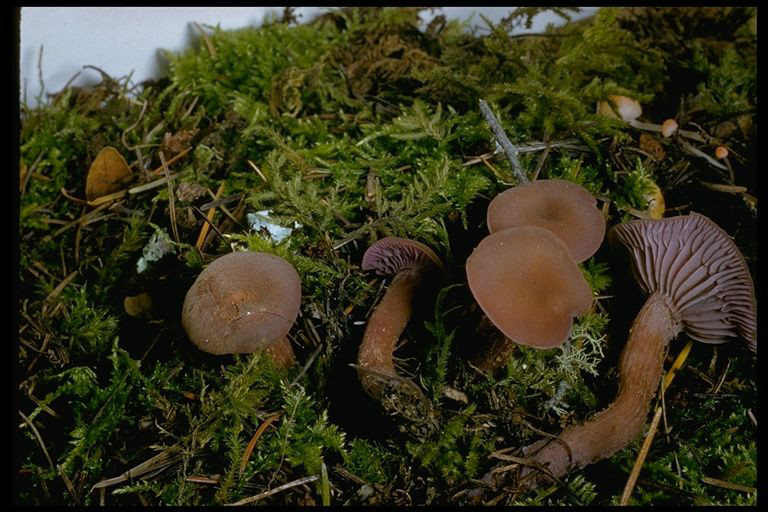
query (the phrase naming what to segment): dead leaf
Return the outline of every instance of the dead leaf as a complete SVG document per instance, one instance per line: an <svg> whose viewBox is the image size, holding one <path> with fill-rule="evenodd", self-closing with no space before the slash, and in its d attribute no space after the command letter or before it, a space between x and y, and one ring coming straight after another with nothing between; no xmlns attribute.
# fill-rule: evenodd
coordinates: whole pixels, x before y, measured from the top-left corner
<svg viewBox="0 0 768 512"><path fill-rule="evenodd" d="M108 146L102 149L96 157L90 167L86 180L86 198L90 201L98 198L118 191L128 182L132 175L131 171L122 155L114 147Z"/></svg>
<svg viewBox="0 0 768 512"><path fill-rule="evenodd" d="M652 135L646 133L642 133L639 138L639 148L651 155L654 160L659 161L663 160L666 156L665 152L660 142Z"/></svg>

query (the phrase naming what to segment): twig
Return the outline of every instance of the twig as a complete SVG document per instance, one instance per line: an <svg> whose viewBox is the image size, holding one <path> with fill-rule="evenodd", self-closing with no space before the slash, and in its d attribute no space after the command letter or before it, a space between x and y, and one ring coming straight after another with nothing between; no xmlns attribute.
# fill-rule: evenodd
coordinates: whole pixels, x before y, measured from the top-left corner
<svg viewBox="0 0 768 512"><path fill-rule="evenodd" d="M307 361L299 373L293 380L290 385L291 387L299 381L299 380L306 372L311 366L322 350L323 346L322 344L317 346L313 353Z"/></svg>
<svg viewBox="0 0 768 512"><path fill-rule="evenodd" d="M624 488L620 502L621 507L627 505L630 496L634 488L656 432L663 410L661 404L656 410L648 432ZM689 340L679 354L662 381L661 387L662 393L666 390L687 358L693 345L693 341Z"/></svg>
<svg viewBox="0 0 768 512"><path fill-rule="evenodd" d="M757 425L757 421L755 416L750 407L747 412L748 415L756 427Z"/></svg>
<svg viewBox="0 0 768 512"><path fill-rule="evenodd" d="M700 181L701 185L710 190L728 193L738 194L746 192L748 190L747 187L735 185L721 184L708 182L704 181Z"/></svg>
<svg viewBox="0 0 768 512"><path fill-rule="evenodd" d="M512 144L498 121L491 110L488 104L484 99L479 100L481 111L494 134L499 144L505 153L519 182L524 184L530 182L525 174L519 161L517 148Z"/></svg>
<svg viewBox="0 0 768 512"><path fill-rule="evenodd" d="M49 463L52 468L56 467L55 466L45 446L42 438L39 432L32 422L22 411L18 411L20 416L21 416L27 425L29 425L36 437Z"/></svg>
<svg viewBox="0 0 768 512"><path fill-rule="evenodd" d="M260 494L242 499L234 503L226 504L229 506L240 506L255 502L291 488L313 482L320 479L320 475L312 475L314 476L305 477L285 484Z"/></svg>
<svg viewBox="0 0 768 512"><path fill-rule="evenodd" d="M707 477L702 477L701 481L706 484L732 490L748 493L756 493L756 488L750 486L746 486L718 479Z"/></svg>
<svg viewBox="0 0 768 512"><path fill-rule="evenodd" d="M321 478L322 506L330 506L330 491L328 475L327 468L324 462L321 465Z"/></svg>
<svg viewBox="0 0 768 512"><path fill-rule="evenodd" d="M175 202L173 186L170 178L170 174L164 155L163 151L158 152L167 181L169 198L170 217L172 230L176 243L180 243L180 241L176 219L175 208Z"/></svg>
<svg viewBox="0 0 768 512"><path fill-rule="evenodd" d="M204 243L208 233L209 225L213 226L212 222L215 214L216 206L209 208L207 215L204 216L206 222L204 222L195 245L198 250L202 251ZM225 184L224 180L218 189L214 199L219 197L223 191Z"/></svg>
<svg viewBox="0 0 768 512"><path fill-rule="evenodd" d="M662 408L658 406L652 420L648 434L645 438L622 494L620 502L621 507L628 504L629 498L633 490L638 477L642 468L642 465L648 453L660 420L662 415Z"/></svg>
<svg viewBox="0 0 768 512"><path fill-rule="evenodd" d="M200 33L203 40L212 59L216 57L216 53L212 43L210 39L206 33L200 25L196 22L192 22L197 29Z"/></svg>

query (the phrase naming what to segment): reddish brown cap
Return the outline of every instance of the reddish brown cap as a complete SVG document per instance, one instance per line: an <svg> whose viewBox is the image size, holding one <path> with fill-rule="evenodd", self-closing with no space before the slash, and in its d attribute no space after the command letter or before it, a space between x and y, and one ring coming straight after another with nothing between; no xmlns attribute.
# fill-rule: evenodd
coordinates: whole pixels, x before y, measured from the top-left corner
<svg viewBox="0 0 768 512"><path fill-rule="evenodd" d="M575 261L582 262L594 254L600 246L605 234L606 224L603 215L596 207L596 200L585 188L566 180L556 179L554 180L540 180L510 188L495 197L489 205L487 212L487 225L491 233L507 228L529 225L541 227L550 230L562 240L570 250Z"/></svg>
<svg viewBox="0 0 768 512"><path fill-rule="evenodd" d="M429 265L433 264L442 269L444 268L440 259L434 251L422 243L412 240L394 237L387 237L377 241L366 250L362 260L362 269L368 271L373 270L379 275L393 275L402 270L421 265Z"/></svg>
<svg viewBox="0 0 768 512"><path fill-rule="evenodd" d="M483 239L467 260L466 267L469 286L476 300L491 321L508 337L517 343L539 348L553 348L566 341L571 331L573 317L585 313L591 305L592 292L565 244L549 230L533 226L524 226L498 231Z"/></svg>
<svg viewBox="0 0 768 512"><path fill-rule="evenodd" d="M290 330L298 314L301 300L301 285L299 275L291 264L279 257L271 254L247 251L227 254L210 263L198 277L186 295L182 312L182 323L191 341L200 349L215 354L252 353L282 339Z"/></svg>
<svg viewBox="0 0 768 512"><path fill-rule="evenodd" d="M727 234L707 217L696 213L658 220L636 220L615 226L611 231L611 239L617 239L629 249L633 264L633 273L646 294L659 293L665 297L674 314L679 317L684 329L691 338L708 343L721 343L739 335L746 340L751 350L756 351L756 304L752 279L742 254Z"/></svg>

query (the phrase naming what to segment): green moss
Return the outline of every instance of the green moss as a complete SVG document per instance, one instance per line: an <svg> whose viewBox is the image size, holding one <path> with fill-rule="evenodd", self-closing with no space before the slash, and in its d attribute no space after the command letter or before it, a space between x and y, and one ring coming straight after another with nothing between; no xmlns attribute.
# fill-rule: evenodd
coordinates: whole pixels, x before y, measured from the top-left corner
<svg viewBox="0 0 768 512"><path fill-rule="evenodd" d="M737 183L751 184L755 147L748 122L756 109L755 46L753 39L722 45L702 22L695 27L702 35L681 47L649 37L648 22L612 8L600 9L595 18L525 37L509 36L543 9L521 8L484 32L468 33L466 23L437 19L424 29L417 8L343 8L301 25L275 18L259 28L214 32L198 48L168 56L169 77L128 92L130 80L108 78L91 89L68 89L38 108L23 107L19 154L29 173L20 201L20 389L31 397L21 407L43 435L50 457L76 486L74 496L57 469L51 468L27 424L21 424L24 478L19 495L24 504L95 504L99 493L88 489L165 452L172 462L105 490L107 504L198 505L231 503L328 469L332 503L358 499L359 482L342 470L375 486L376 504L452 503L496 464L494 449L527 445L540 435L587 417L606 402L594 381L606 378L621 343L605 343L612 331L611 314L621 307L625 291L611 289L617 275L602 250L580 267L587 281L602 307L577 319L564 347L545 352L517 346L499 375L484 376L468 363L473 351L496 331L484 322L465 280L463 263L485 232L485 205L509 184L510 164L495 149L492 135L476 104L486 98L514 144L576 140L576 144L520 154L527 173L577 182L599 197L610 226L644 209L655 181L664 188L668 207L689 203L692 210L740 212L753 224L753 212L722 207L695 189L699 179L714 181L703 161L684 152L673 138L659 141L667 155L662 162L637 157L637 132L622 122L594 115L595 102L612 93L641 99L649 122L672 116L683 98L679 120L708 130L728 121L737 126L728 139ZM288 259L302 276L302 312L290 335L304 369L279 370L262 354L216 357L194 350L177 319L185 287L217 256L239 248L268 252ZM746 410L755 406L754 372L746 361L724 369L728 371L725 395L698 401L699 409L680 406L692 396L666 397L671 440L655 442L642 477L633 498L639 504L755 504L755 495L705 484L704 476L753 487L756 479L755 444ZM428 300L418 304L398 352L430 403L429 427L400 416L370 419L377 432L359 428L362 394L349 368L369 314L387 284L362 271L359 260L368 244L384 236L409 237L430 245L445 262L447 272ZM105 144L119 149L134 170L134 186L162 177L148 174L183 148L192 150L171 167L175 182L125 197L111 208L95 211L81 203L89 164ZM563 484L507 497L507 504L578 505L615 503L637 452L637 442L602 464L622 482L606 482L587 471L567 476ZM191 209L211 200L206 190L219 193L235 223L217 207L213 222L218 230L201 250L195 245L204 221ZM268 209L271 220L294 231L282 242L249 228L243 214ZM135 265L154 232L163 234L174 251L139 274ZM263 499L269 505L321 501L319 488L296 487ZM147 291L156 304L148 318L130 318L121 306L124 297ZM682 372L673 386L682 393L708 393ZM733 231L737 244L754 253L755 237L746 229ZM204 191L198 199L180 199L180 183ZM268 420L244 464L246 447ZM702 361L692 362L701 372L714 375ZM712 428L696 430L705 417ZM554 9L567 20L572 10ZM687 171L688 181L670 174ZM330 401L343 393L344 405Z"/></svg>

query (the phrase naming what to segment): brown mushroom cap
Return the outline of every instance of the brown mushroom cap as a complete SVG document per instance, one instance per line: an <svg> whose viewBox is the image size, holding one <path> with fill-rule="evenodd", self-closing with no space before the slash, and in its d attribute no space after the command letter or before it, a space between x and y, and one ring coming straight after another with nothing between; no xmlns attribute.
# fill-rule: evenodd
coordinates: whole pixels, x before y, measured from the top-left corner
<svg viewBox="0 0 768 512"><path fill-rule="evenodd" d="M393 275L402 270L420 265L433 264L442 269L444 268L440 259L434 251L427 246L417 241L395 237L387 237L377 241L366 250L362 262L362 268L366 271L373 271L379 275Z"/></svg>
<svg viewBox="0 0 768 512"><path fill-rule="evenodd" d="M227 254L213 261L198 277L186 295L182 312L182 323L191 341L200 349L215 354L252 353L282 339L290 330L298 314L301 300L301 285L299 275L292 265L280 257L266 253L245 251Z"/></svg>
<svg viewBox="0 0 768 512"><path fill-rule="evenodd" d="M467 260L466 267L469 286L476 300L494 325L513 341L538 348L551 348L560 345L568 338L572 325L573 317L584 313L589 309L592 299L591 290L565 244L549 230L534 226L523 226L498 231L483 239Z"/></svg>
<svg viewBox="0 0 768 512"><path fill-rule="evenodd" d="M618 239L631 253L634 274L644 292L648 294L656 292L664 296L673 314L679 318L684 329L691 338L707 343L722 343L738 335L744 338L752 351L756 351L756 305L752 278L742 255L728 235L707 217L696 213L658 220L636 220L615 226L611 231L610 239Z"/></svg>
<svg viewBox="0 0 768 512"><path fill-rule="evenodd" d="M540 180L508 189L495 197L489 205L487 212L487 225L491 233L507 228L529 225L548 229L560 238L570 250L575 261L582 262L594 254L600 246L605 235L606 223L602 214L596 207L596 200L585 188L566 180L557 179L553 180Z"/></svg>

